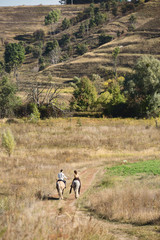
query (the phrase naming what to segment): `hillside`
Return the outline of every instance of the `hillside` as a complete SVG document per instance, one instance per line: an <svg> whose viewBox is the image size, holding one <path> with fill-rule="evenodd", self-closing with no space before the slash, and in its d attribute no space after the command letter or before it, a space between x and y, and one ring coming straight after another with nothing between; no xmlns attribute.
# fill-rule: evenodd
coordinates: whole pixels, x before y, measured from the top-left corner
<svg viewBox="0 0 160 240"><path fill-rule="evenodd" d="M160 1L156 0L152 0L136 8L135 12L130 11L125 14L120 14L113 16L109 11L107 22L97 26L86 34L81 38L75 38L74 35L78 29L81 23L74 25L63 31L59 31L63 18L72 18L89 6L85 5L79 5L45 6L41 5L37 6L5 7L0 7L0 19L1 27L0 34L1 38L0 47L0 58L2 61L5 42L17 42L19 39L25 42L30 41L34 31L38 29L43 29L46 35L45 42L53 39L54 38L58 40L65 34L71 34L71 45L74 49L79 43L86 43L89 47L89 51L81 56L74 55L70 57L64 62L48 66L43 70L37 73L38 60L33 58L30 54L26 56L26 59L23 65L19 70L18 77L23 86L35 81L48 81L48 76L52 75L54 82L62 84L72 80L74 76L92 75L94 73L100 74L102 76L113 67L112 54L113 49L118 46L120 47L120 53L118 59L118 72L130 72L137 58L144 54L151 54L160 59L160 21L159 17ZM57 30L52 37L49 34L50 27L44 25L44 18L52 9L60 9L61 13L61 16L58 22L54 26ZM99 35L103 32L114 37L114 39L110 42L99 46L98 41ZM129 19L132 14L136 17L135 30L128 33ZM117 30L123 33L117 38Z"/></svg>
<svg viewBox="0 0 160 240"><path fill-rule="evenodd" d="M58 64L55 66L51 66L47 69L43 71L43 73L39 75L42 78L46 76L51 71L53 76L60 76L63 78L71 78L75 76L90 75L94 73L99 73L101 76L107 70L112 69L113 64L112 57L112 52L114 48L118 46L121 48L120 53L118 59L118 70L121 72L126 72L130 71L134 64L137 58L144 54L151 54L160 60L160 22L159 15L160 5L160 1L155 0L147 3L140 9L134 13L137 19L137 20L134 32L127 32L128 22L129 17L132 13L123 17L117 18L111 21L110 20L108 24L104 24L101 28L105 33L116 37L114 40L99 47L92 51L86 53L82 56L75 59L64 64ZM116 36L116 30L124 31L124 34L118 38ZM91 37L94 38L95 34Z"/></svg>

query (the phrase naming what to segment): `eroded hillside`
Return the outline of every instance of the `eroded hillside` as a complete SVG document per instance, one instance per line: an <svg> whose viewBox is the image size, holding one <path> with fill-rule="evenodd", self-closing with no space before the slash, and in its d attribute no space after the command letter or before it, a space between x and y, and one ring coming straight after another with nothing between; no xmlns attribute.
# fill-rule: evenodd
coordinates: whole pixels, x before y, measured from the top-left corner
<svg viewBox="0 0 160 240"><path fill-rule="evenodd" d="M108 20L104 23L96 27L83 36L83 38L75 38L74 36L80 25L83 21L76 24L63 31L59 31L63 18L72 18L89 6L85 5L79 5L45 6L41 5L33 7L28 7L24 6L11 8L7 7L0 8L0 19L1 27L0 34L1 38L0 47L0 55L2 61L4 50L5 42L11 42L26 41L30 39L36 29L43 29L46 35L45 42L56 38L58 41L64 34L68 34L72 35L71 40L71 46L74 48L80 43L88 44L89 48L88 52L81 56L74 55L59 63L46 66L44 70L38 72L38 59L34 59L31 54L27 55L24 63L19 70L18 77L20 82L24 84L36 81L48 81L48 76L51 75L54 82L63 84L73 79L74 76L92 75L94 73L100 74L102 76L109 70L113 68L112 52L115 47L120 46L120 53L118 57L118 72L130 72L137 58L144 54L151 54L160 59L160 21L159 17L160 1L156 0L152 0L136 8L135 11L130 11L124 14L118 14L116 17L109 13L108 14ZM50 37L49 33L50 27L44 25L44 18L48 13L50 11L58 8L61 12L61 17L54 27L59 30L54 33L54 36ZM98 39L101 32L114 37L113 40L100 46L98 44ZM132 14L136 17L136 22L134 27L134 31L128 31L129 19ZM122 33L120 36L116 36L118 31Z"/></svg>

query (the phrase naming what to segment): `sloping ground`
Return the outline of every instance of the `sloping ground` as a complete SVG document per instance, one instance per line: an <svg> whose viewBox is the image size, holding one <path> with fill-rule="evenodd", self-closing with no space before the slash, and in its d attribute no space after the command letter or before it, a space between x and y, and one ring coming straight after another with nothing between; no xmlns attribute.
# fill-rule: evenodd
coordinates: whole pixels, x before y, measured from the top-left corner
<svg viewBox="0 0 160 240"><path fill-rule="evenodd" d="M120 47L120 53L118 59L118 70L121 72L126 72L131 71L131 69L134 65L137 59L144 54L151 54L160 60L160 21L159 17L160 5L160 1L154 0L147 3L136 12L134 13L137 19L134 32L128 32L128 20L131 14L125 16L118 19L116 18L107 24L102 26L102 30L111 35L116 36L116 30L125 31L118 39L117 37L112 41L108 43L101 46L95 50L87 53L80 57L68 62L55 65L49 67L39 74L39 78L42 80L45 79L48 74L51 73L53 77L58 77L64 80L71 79L75 76L92 75L90 74L97 73L103 75L104 71L112 69L113 65L112 54L113 49L118 46Z"/></svg>
<svg viewBox="0 0 160 240"><path fill-rule="evenodd" d="M52 10L59 9L61 12L61 17L59 20L58 24L61 22L64 17L72 17L76 16L78 12L83 10L84 6L83 5L76 7L78 6L72 5L50 5L46 6L41 5L37 6L28 6L6 7L0 7L0 58L2 59L4 48L4 43L7 42L13 42L15 37L20 36L27 39L28 36L34 34L32 33L38 29L43 29L47 35L49 27L44 25L44 19L47 14Z"/></svg>
<svg viewBox="0 0 160 240"><path fill-rule="evenodd" d="M119 17L108 16L110 20L101 26L98 26L95 30L91 30L88 35L86 34L83 39L72 39L72 44L76 45L80 42L89 43L96 42L101 31L114 36L114 40L97 48L91 50L82 56L71 59L65 62L50 66L42 71L37 73L38 66L37 68L38 60L33 59L31 55L27 55L25 61L18 74L19 81L25 85L29 84L35 81L48 81L48 77L51 73L54 82L61 84L66 83L71 80L76 76L80 77L84 75L90 76L94 73L100 74L102 76L109 70L113 68L112 52L115 47L120 46L120 53L118 57L118 72L129 72L134 65L137 59L144 54L151 54L160 60L160 21L159 16L160 4L160 0L151 0L137 10L134 14L137 20L134 32L129 32L127 31L129 24L129 18L132 13ZM65 17L69 18L75 16L87 6L85 5L68 5L46 6L40 5L38 6L4 7L0 7L0 22L1 26L0 31L0 61L3 57L4 47L5 42L12 42L17 40L13 39L18 36L21 36L26 39L33 34L34 30L41 29L45 30L47 40L50 27L44 25L44 18L48 13L50 11L57 8L61 10L61 18L54 28L57 28ZM55 35L57 39L61 38L62 34L76 32L80 24L79 25L75 25L66 30ZM123 33L118 39L116 34L118 30Z"/></svg>

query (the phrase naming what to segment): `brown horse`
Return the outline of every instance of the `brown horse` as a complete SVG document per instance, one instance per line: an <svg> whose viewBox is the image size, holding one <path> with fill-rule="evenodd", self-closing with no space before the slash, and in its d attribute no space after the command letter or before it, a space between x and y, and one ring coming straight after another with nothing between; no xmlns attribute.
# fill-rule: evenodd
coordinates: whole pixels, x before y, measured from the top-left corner
<svg viewBox="0 0 160 240"><path fill-rule="evenodd" d="M65 187L65 185L63 181L57 181L56 186L58 193L60 201L62 198L63 200L63 195Z"/></svg>

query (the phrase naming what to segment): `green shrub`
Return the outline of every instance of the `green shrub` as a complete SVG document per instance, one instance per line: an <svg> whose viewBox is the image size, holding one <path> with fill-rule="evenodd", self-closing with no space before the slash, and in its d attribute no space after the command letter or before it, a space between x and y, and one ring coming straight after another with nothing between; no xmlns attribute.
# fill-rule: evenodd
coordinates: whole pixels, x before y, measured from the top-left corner
<svg viewBox="0 0 160 240"><path fill-rule="evenodd" d="M46 65L43 63L42 63L39 68L39 71L41 71L45 69Z"/></svg>
<svg viewBox="0 0 160 240"><path fill-rule="evenodd" d="M78 44L77 49L77 53L78 55L82 55L88 51L88 46L87 45L82 43L83 44Z"/></svg>
<svg viewBox="0 0 160 240"><path fill-rule="evenodd" d="M38 64L43 64L45 60L43 56L40 57L38 62L40 63Z"/></svg>
<svg viewBox="0 0 160 240"><path fill-rule="evenodd" d="M97 94L96 89L92 82L91 82L89 78L85 77L81 78L78 78L76 82L73 86L75 89L73 93L73 97L70 104L71 108L77 111L86 111L90 110L94 108L94 105L97 99Z"/></svg>
<svg viewBox="0 0 160 240"><path fill-rule="evenodd" d="M47 42L45 50L45 54L48 54L49 53L54 49L59 46L58 41L55 39L52 41Z"/></svg>
<svg viewBox="0 0 160 240"><path fill-rule="evenodd" d="M60 40L59 43L61 47L65 47L65 46L69 45L70 41L70 35L68 34L64 34Z"/></svg>
<svg viewBox="0 0 160 240"><path fill-rule="evenodd" d="M62 22L62 29L64 30L69 28L71 24L70 25L70 20L66 18L64 18L64 20Z"/></svg>
<svg viewBox="0 0 160 240"><path fill-rule="evenodd" d="M114 37L110 35L106 35L105 33L101 33L99 37L99 45L101 45L109 42L112 41Z"/></svg>
<svg viewBox="0 0 160 240"><path fill-rule="evenodd" d="M5 150L8 154L10 157L13 152L16 144L14 138L14 137L10 129L5 130L2 134L2 145Z"/></svg>
<svg viewBox="0 0 160 240"><path fill-rule="evenodd" d="M33 46L31 45L27 45L29 46L26 46L25 50L25 54L28 54L32 52L33 48Z"/></svg>
<svg viewBox="0 0 160 240"><path fill-rule="evenodd" d="M32 105L32 112L30 116L30 121L32 122L36 122L40 120L40 113L36 104L32 104L31 107Z"/></svg>
<svg viewBox="0 0 160 240"><path fill-rule="evenodd" d="M32 51L33 58L39 58L41 56L42 52L42 50L38 47L34 47Z"/></svg>
<svg viewBox="0 0 160 240"><path fill-rule="evenodd" d="M44 40L45 36L44 30L40 29L38 30L36 30L33 34L33 36L35 41L40 40Z"/></svg>

